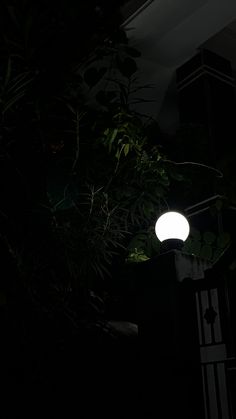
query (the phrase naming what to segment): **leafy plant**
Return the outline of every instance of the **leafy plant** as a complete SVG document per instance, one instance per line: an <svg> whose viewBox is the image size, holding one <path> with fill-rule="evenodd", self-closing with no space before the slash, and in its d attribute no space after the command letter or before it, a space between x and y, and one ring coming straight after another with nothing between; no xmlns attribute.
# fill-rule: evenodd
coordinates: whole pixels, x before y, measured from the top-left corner
<svg viewBox="0 0 236 419"><path fill-rule="evenodd" d="M2 159L7 162L10 170L2 168L2 179L11 176L14 187L4 193L1 210L10 221L4 233L14 251L19 268L23 276L27 277L28 285L37 288L42 274L46 270L50 271L50 281L55 284L56 277L63 288L93 287L99 278L104 278L112 274L114 259L125 259L130 252L130 240L143 229L147 229L165 204L165 198L169 185L169 177L158 144L150 145L146 131L146 122L129 106L136 101L139 89L151 87L138 85L136 58L140 53L129 45L124 33L118 28L107 41L102 34L95 48L86 50L90 53L84 61L79 53L71 54L71 48L74 43L68 21L75 25L75 17L69 14L70 7L63 15L64 5L56 11L51 4L44 15L35 7L29 9L26 1L11 8L5 7L4 15L11 26L11 31L5 30L1 52L2 64L0 69L1 143ZM63 24L66 29L62 46L66 61L62 64L57 44L61 39ZM68 51L65 51L65 40L68 44ZM46 242L50 250L46 252Z"/></svg>
<svg viewBox="0 0 236 419"><path fill-rule="evenodd" d="M226 232L222 232L222 233L218 235L210 231L201 232L193 228L192 229L190 236L186 242L183 250L186 252L207 260L212 262L216 262L221 256L230 244L231 239L230 234Z"/></svg>

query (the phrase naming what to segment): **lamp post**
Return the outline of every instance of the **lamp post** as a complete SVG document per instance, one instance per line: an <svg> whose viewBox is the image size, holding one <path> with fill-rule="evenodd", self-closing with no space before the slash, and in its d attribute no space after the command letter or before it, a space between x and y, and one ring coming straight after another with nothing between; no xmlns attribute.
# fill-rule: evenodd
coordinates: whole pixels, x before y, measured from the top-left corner
<svg viewBox="0 0 236 419"><path fill-rule="evenodd" d="M170 211L161 215L156 222L155 231L158 239L161 243L161 250L160 255L139 264L137 275L140 281L140 315L139 332L142 351L142 358L146 361L143 370L145 384L144 397L145 410L148 405L153 414L159 415L159 408L167 419L171 417L177 412L184 419L194 419L202 417L202 406L199 402L201 395L201 387L199 367L199 357L197 341L198 337L197 330L197 320L194 306L195 300L189 281L185 282L184 278L197 279L193 276L204 277L204 270L193 255L186 255L181 251L182 247L190 232L190 227L187 219L181 213ZM157 382L153 388L152 382ZM193 405L195 410L191 411Z"/></svg>
<svg viewBox="0 0 236 419"><path fill-rule="evenodd" d="M156 417L162 414L166 419L179 416L183 419L214 419L218 418L230 419L234 418L232 408L235 390L232 384L229 391L229 372L232 368L227 366L235 363L235 354L231 346L232 340L230 333L227 282L227 272L225 272L224 264L219 261L215 264L194 255L185 253L181 249L189 234L190 228L187 219L180 213L169 211L158 218L155 227L155 231L158 239L161 243L161 251L159 255L139 264L135 272L139 288L139 333L142 353L143 393L144 417Z"/></svg>

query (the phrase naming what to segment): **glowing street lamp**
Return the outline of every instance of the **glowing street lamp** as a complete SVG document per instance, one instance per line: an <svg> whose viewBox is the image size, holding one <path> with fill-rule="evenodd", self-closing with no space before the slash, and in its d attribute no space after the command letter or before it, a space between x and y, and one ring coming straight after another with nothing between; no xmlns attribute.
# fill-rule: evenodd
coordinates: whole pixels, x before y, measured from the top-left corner
<svg viewBox="0 0 236 419"><path fill-rule="evenodd" d="M158 219L155 226L155 232L159 240L162 244L162 248L165 250L168 250L176 248L177 249L181 248L184 242L187 238L189 234L190 229L189 224L185 216L177 212L170 211L161 215Z"/></svg>

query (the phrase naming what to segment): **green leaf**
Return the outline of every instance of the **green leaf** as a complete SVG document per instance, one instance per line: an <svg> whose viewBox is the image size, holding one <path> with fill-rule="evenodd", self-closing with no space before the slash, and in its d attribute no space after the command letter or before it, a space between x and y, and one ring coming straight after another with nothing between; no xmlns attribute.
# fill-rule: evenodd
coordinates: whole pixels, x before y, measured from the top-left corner
<svg viewBox="0 0 236 419"><path fill-rule="evenodd" d="M132 262L137 263L145 261L149 259L149 258L144 252L144 251L140 249L134 248L129 254L126 260L128 262Z"/></svg>
<svg viewBox="0 0 236 419"><path fill-rule="evenodd" d="M226 232L222 233L221 233L217 239L217 246L221 248L222 249L228 245L230 241L230 234Z"/></svg>
<svg viewBox="0 0 236 419"><path fill-rule="evenodd" d="M201 251L201 242L199 241L193 240L191 243L190 248L189 248L191 253L192 253L197 256L199 256Z"/></svg>
<svg viewBox="0 0 236 419"><path fill-rule="evenodd" d="M109 91L107 92L103 90L100 90L96 95L96 99L98 103L104 106L109 106L110 103L114 102L114 100L117 96L117 92L115 91Z"/></svg>
<svg viewBox="0 0 236 419"><path fill-rule="evenodd" d="M171 178L179 182L183 181L184 180L185 180L184 176L176 171L172 170L169 170L169 174Z"/></svg>
<svg viewBox="0 0 236 419"><path fill-rule="evenodd" d="M203 239L205 243L209 245L213 244L214 240L215 242L216 237L217 236L213 233L209 231L205 232L203 235Z"/></svg>
<svg viewBox="0 0 236 419"><path fill-rule="evenodd" d="M107 69L108 68L104 67L98 70L96 68L92 67L85 71L84 75L84 79L86 83L89 87L92 87L96 85L104 75L106 73Z"/></svg>
<svg viewBox="0 0 236 419"><path fill-rule="evenodd" d="M117 135L118 131L118 130L119 129L115 128L112 133L109 139L108 144L109 148L109 152L111 152L112 146L113 143Z"/></svg>
<svg viewBox="0 0 236 419"><path fill-rule="evenodd" d="M130 146L129 144L125 144L124 149L124 153L126 157L129 152Z"/></svg>
<svg viewBox="0 0 236 419"><path fill-rule="evenodd" d="M211 246L206 244L207 245L203 245L200 252L200 257L204 259L211 260L213 255L212 247Z"/></svg>

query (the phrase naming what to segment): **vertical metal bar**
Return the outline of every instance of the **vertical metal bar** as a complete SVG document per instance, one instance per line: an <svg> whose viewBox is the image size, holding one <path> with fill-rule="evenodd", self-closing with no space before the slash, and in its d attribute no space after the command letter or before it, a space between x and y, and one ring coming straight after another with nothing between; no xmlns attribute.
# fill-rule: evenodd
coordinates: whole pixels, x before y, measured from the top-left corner
<svg viewBox="0 0 236 419"><path fill-rule="evenodd" d="M201 314L203 322L204 327L203 331L204 330L205 344L210 344L212 343L212 339L211 326L212 325L208 324L204 318L205 310L210 307L209 306L208 292L207 290L203 290L202 292L201 290L201 298L202 312Z"/></svg>
<svg viewBox="0 0 236 419"><path fill-rule="evenodd" d="M204 406L205 415L205 419L210 419L210 411L209 402L208 385L207 380L206 365L202 365L202 374L203 388Z"/></svg>
<svg viewBox="0 0 236 419"><path fill-rule="evenodd" d="M212 322L210 323L211 333L212 339L212 343L215 343L215 341L214 326ZM211 291L212 290L208 289L208 296L209 304L209 308L213 308L212 303L211 295Z"/></svg>
<svg viewBox="0 0 236 419"><path fill-rule="evenodd" d="M210 419L219 419L217 401L217 397L215 383L214 371L214 367L213 364L207 364L207 368L206 366L207 371L207 375L208 391L209 396L210 414Z"/></svg>
<svg viewBox="0 0 236 419"><path fill-rule="evenodd" d="M221 419L222 419L222 410L220 394L219 384L218 371L217 367L217 363L215 363L213 364L214 372L215 385L216 393L217 406L218 412L218 418Z"/></svg>
<svg viewBox="0 0 236 419"><path fill-rule="evenodd" d="M202 344L204 345L206 343L205 340L204 325L203 310L201 296L202 292L200 291L198 294L199 307L200 311L200 317L202 333Z"/></svg>
<svg viewBox="0 0 236 419"><path fill-rule="evenodd" d="M222 409L222 419L230 419L229 399L228 391L227 386L226 375L225 368L225 364L223 363L218 363L217 368L218 369L219 385L220 396Z"/></svg>
<svg viewBox="0 0 236 419"><path fill-rule="evenodd" d="M198 324L199 342L201 346L203 344L203 340L204 336L203 335L203 328L201 314L199 300L199 293L195 293L196 302L197 320Z"/></svg>
<svg viewBox="0 0 236 419"><path fill-rule="evenodd" d="M222 341L221 322L220 320L221 316L219 304L218 295L218 290L215 288L211 290L211 299L213 308L217 313L217 314L214 325L213 324L214 329L215 341L218 343Z"/></svg>

